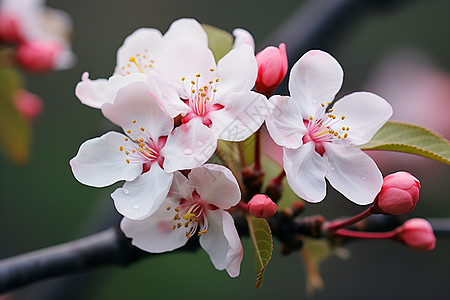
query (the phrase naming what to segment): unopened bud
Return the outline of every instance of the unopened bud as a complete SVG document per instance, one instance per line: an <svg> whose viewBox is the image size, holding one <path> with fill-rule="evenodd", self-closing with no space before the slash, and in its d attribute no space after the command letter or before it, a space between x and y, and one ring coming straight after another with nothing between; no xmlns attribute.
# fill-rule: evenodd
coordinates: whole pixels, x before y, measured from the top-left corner
<svg viewBox="0 0 450 300"><path fill-rule="evenodd" d="M268 218L272 216L276 213L277 209L277 205L267 196L263 194L256 194L247 204L249 212L255 217L258 218Z"/></svg>
<svg viewBox="0 0 450 300"><path fill-rule="evenodd" d="M5 12L1 12L3 13L0 13L0 40L1 40L8 43L17 43L21 41L22 40L22 36L21 31L19 27L19 23L14 15L10 13Z"/></svg>
<svg viewBox="0 0 450 300"><path fill-rule="evenodd" d="M287 73L288 61L287 63L286 47L284 43L281 43L278 48L271 46L267 47L256 55L256 59L258 68L258 74L255 85L255 89L256 91L269 97L282 81Z"/></svg>
<svg viewBox="0 0 450 300"><path fill-rule="evenodd" d="M413 210L417 202L419 197L420 183L418 179L417 179L409 173L405 172L399 172L388 175L384 179L383 184L381 189L374 204L376 209L382 213L387 214L398 215L407 213Z"/></svg>
<svg viewBox="0 0 450 300"><path fill-rule="evenodd" d="M41 114L43 107L43 102L40 97L25 90L19 90L15 92L13 98L14 104L17 109L24 118L30 121L32 121Z"/></svg>
<svg viewBox="0 0 450 300"><path fill-rule="evenodd" d="M396 237L402 242L409 247L418 250L430 251L435 248L436 238L433 229L430 223L424 219L416 218L412 218L414 219L407 220L398 230Z"/></svg>
<svg viewBox="0 0 450 300"><path fill-rule="evenodd" d="M61 44L54 41L38 40L36 41L31 41L25 42L19 45L16 52L15 57L18 63L24 68L30 71L39 72L47 71L55 69L55 68L59 54L64 50Z"/></svg>

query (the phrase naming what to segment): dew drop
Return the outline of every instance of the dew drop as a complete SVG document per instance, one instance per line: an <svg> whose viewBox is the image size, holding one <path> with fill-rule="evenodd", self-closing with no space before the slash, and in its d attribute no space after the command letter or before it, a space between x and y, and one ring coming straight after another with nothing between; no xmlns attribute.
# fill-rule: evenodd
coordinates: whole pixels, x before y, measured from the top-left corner
<svg viewBox="0 0 450 300"><path fill-rule="evenodd" d="M139 209L140 205L139 203L136 203L132 205L132 208L136 210Z"/></svg>
<svg viewBox="0 0 450 300"><path fill-rule="evenodd" d="M126 195L128 195L130 192L128 189L122 188L122 192Z"/></svg>
<svg viewBox="0 0 450 300"><path fill-rule="evenodd" d="M191 148L187 148L182 152L186 155L189 155L193 153L193 150Z"/></svg>

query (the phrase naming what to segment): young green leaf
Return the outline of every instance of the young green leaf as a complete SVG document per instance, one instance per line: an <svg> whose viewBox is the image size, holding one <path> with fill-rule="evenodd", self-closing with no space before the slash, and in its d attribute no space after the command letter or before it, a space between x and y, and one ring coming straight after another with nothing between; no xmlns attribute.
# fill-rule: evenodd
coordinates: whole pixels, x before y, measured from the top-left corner
<svg viewBox="0 0 450 300"><path fill-rule="evenodd" d="M268 222L264 219L252 217L251 215L247 215L247 220L251 237L254 259L255 269L257 276L256 289L262 286L263 277L263 273L267 265L271 258L273 250L273 245L272 234Z"/></svg>
<svg viewBox="0 0 450 300"><path fill-rule="evenodd" d="M223 30L213 26L205 24L201 24L206 33L208 37L209 47L215 57L216 63L232 49L233 41L233 36L229 33Z"/></svg>
<svg viewBox="0 0 450 300"><path fill-rule="evenodd" d="M386 150L402 152L414 154L426 157L448 164L450 164L450 143L445 139L436 133L421 126L394 121L389 121L377 132L370 142L359 147L363 150Z"/></svg>
<svg viewBox="0 0 450 300"><path fill-rule="evenodd" d="M9 155L14 162L23 164L28 160L30 143L30 126L19 113L14 105L13 100L14 93L20 88L21 83L21 79L18 73L13 68L0 68L0 142L5 150L5 153Z"/></svg>

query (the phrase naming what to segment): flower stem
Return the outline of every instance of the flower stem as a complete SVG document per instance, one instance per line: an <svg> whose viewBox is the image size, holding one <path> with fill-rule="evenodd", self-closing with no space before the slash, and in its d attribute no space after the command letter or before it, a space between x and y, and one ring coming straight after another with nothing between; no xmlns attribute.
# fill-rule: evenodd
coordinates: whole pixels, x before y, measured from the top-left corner
<svg viewBox="0 0 450 300"><path fill-rule="evenodd" d="M356 223L366 218L375 213L376 213L376 211L373 206L372 206L368 208L368 209L361 213L357 215L346 220L341 221L337 220L338 221L333 221L325 225L325 231L333 232L334 231L347 227Z"/></svg>
<svg viewBox="0 0 450 300"><path fill-rule="evenodd" d="M254 156L254 170L259 171L263 170L262 169L261 160L261 129L258 129L255 133L255 144L254 151L255 149Z"/></svg>
<svg viewBox="0 0 450 300"><path fill-rule="evenodd" d="M334 236L350 238L369 239L391 239L395 237L395 233L394 231L386 232L369 232L355 231L343 229L340 229L335 232L334 231Z"/></svg>
<svg viewBox="0 0 450 300"><path fill-rule="evenodd" d="M235 206L243 209L246 211L248 211L248 207L247 204L242 201L241 201Z"/></svg>

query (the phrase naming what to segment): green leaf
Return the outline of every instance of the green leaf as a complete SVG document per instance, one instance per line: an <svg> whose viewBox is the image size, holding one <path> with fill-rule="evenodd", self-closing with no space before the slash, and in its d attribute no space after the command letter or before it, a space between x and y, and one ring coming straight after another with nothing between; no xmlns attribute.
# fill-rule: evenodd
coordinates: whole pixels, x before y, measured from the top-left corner
<svg viewBox="0 0 450 300"><path fill-rule="evenodd" d="M402 152L414 154L430 158L450 165L450 143L444 138L430 130L420 126L396 121L389 121L377 132L370 142L359 147L363 150L386 150Z"/></svg>
<svg viewBox="0 0 450 300"><path fill-rule="evenodd" d="M213 26L205 24L201 24L203 28L207 34L208 37L209 47L213 54L215 58L216 63L232 49L233 41L233 36L229 33L223 30Z"/></svg>
<svg viewBox="0 0 450 300"><path fill-rule="evenodd" d="M17 110L13 103L13 95L21 87L21 78L15 70L11 68L0 68L0 142L5 149L5 153L9 155L11 159L17 163L23 164L27 162L29 156L30 140L30 126Z"/></svg>
<svg viewBox="0 0 450 300"><path fill-rule="evenodd" d="M263 273L267 265L271 258L273 250L273 245L272 234L268 222L264 219L260 218L256 218L250 215L247 215L247 220L251 237L253 253L254 257L255 271L257 275L256 289L262 286L263 277Z"/></svg>

